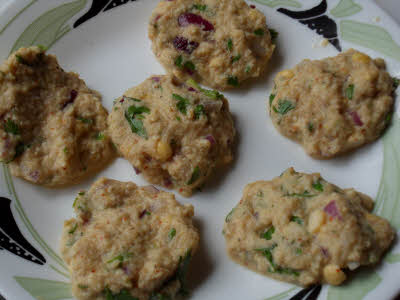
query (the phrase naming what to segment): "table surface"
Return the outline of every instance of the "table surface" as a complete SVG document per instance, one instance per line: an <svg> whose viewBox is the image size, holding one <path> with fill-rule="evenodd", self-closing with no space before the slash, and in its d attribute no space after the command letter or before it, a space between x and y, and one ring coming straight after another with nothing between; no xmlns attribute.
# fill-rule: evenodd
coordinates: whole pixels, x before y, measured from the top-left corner
<svg viewBox="0 0 400 300"><path fill-rule="evenodd" d="M375 0L375 2L379 5L390 15L400 24L400 11L399 0ZM400 300L400 295L394 299L396 300ZM5 299L4 299L0 294L0 300L7 300Z"/></svg>

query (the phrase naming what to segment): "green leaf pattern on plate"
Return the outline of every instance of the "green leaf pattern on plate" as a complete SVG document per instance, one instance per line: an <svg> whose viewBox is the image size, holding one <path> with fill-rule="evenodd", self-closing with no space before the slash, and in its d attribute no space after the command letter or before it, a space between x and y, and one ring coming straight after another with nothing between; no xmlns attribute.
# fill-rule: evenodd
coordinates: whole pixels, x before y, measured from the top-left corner
<svg viewBox="0 0 400 300"><path fill-rule="evenodd" d="M37 278L23 277L14 277L15 280L33 297L38 300L51 300L68 299L73 298L71 291L71 284L63 282L41 279Z"/></svg>
<svg viewBox="0 0 400 300"><path fill-rule="evenodd" d="M353 15L361 11L362 10L362 6L356 3L352 0L341 0L337 5L337 6L333 8L330 12L333 16L338 18L343 17L345 17Z"/></svg>
<svg viewBox="0 0 400 300"><path fill-rule="evenodd" d="M340 26L341 36L343 40L375 50L393 58L400 61L400 47L393 40L390 34L383 28L379 26L350 20L344 20L340 22Z"/></svg>
<svg viewBox="0 0 400 300"><path fill-rule="evenodd" d="M21 47L24 47L34 45L42 45L49 48L59 39L64 35L71 30L70 24L64 25L69 20L82 9L85 7L87 0L77 0L59 6L45 13L36 19L33 23L29 25L14 44L11 50L13 52Z"/></svg>
<svg viewBox="0 0 400 300"><path fill-rule="evenodd" d="M367 272L358 274L352 279L351 279L345 284L341 286L330 286L328 290L327 300L360 300L364 298L367 294L378 286L382 279L376 272Z"/></svg>
<svg viewBox="0 0 400 300"><path fill-rule="evenodd" d="M303 5L299 2L295 0L252 0L252 1L274 8L278 6L282 6L291 7L301 8L302 6Z"/></svg>

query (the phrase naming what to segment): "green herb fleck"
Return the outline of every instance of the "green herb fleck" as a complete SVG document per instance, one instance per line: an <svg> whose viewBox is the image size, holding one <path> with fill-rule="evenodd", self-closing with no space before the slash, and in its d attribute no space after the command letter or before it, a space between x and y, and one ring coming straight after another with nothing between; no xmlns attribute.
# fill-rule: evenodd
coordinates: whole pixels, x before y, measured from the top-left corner
<svg viewBox="0 0 400 300"><path fill-rule="evenodd" d="M236 62L240 60L241 56L240 54L237 55L232 57L231 60L232 63Z"/></svg>
<svg viewBox="0 0 400 300"><path fill-rule="evenodd" d="M123 96L124 101L125 100L128 100L137 102L141 102L141 100L136 98L125 96Z"/></svg>
<svg viewBox="0 0 400 300"><path fill-rule="evenodd" d="M398 88L396 87L398 87L400 83L400 79L395 77L392 78L393 82L393 88L396 89Z"/></svg>
<svg viewBox="0 0 400 300"><path fill-rule="evenodd" d="M302 249L301 248L297 248L296 247L295 252L297 255L301 255L302 253Z"/></svg>
<svg viewBox="0 0 400 300"><path fill-rule="evenodd" d="M47 47L43 45L39 44L36 46L43 52L47 51Z"/></svg>
<svg viewBox="0 0 400 300"><path fill-rule="evenodd" d="M270 108L275 97L275 94L271 93L269 97L269 102Z"/></svg>
<svg viewBox="0 0 400 300"><path fill-rule="evenodd" d="M16 54L15 57L18 63L23 64L29 66L31 66L31 64L21 56Z"/></svg>
<svg viewBox="0 0 400 300"><path fill-rule="evenodd" d="M275 272L276 268L276 266L273 260L272 251L277 245L275 244L268 248L259 248L254 250L261 252L263 256L265 256L268 261L270 264L270 268L272 271L270 272Z"/></svg>
<svg viewBox="0 0 400 300"><path fill-rule="evenodd" d="M69 151L67 147L64 147L63 150L64 153L67 154L69 153Z"/></svg>
<svg viewBox="0 0 400 300"><path fill-rule="evenodd" d="M207 9L207 5L195 4L194 3L193 8L199 10L199 11L203 11L203 12Z"/></svg>
<svg viewBox="0 0 400 300"><path fill-rule="evenodd" d="M353 98L354 92L354 88L355 88L354 84L351 84L346 88L345 93L347 99L352 100Z"/></svg>
<svg viewBox="0 0 400 300"><path fill-rule="evenodd" d="M191 102L187 99L177 94L172 94L172 97L176 100L178 101L176 105L177 108L182 114L186 115L187 111L187 107L190 103Z"/></svg>
<svg viewBox="0 0 400 300"><path fill-rule="evenodd" d="M8 119L4 124L4 128L5 132L10 133L14 135L18 135L20 134L20 130L18 125L13 121L10 119Z"/></svg>
<svg viewBox="0 0 400 300"><path fill-rule="evenodd" d="M125 117L129 124L131 128L131 131L146 139L148 138L147 133L144 127L142 120L144 118L143 113L147 113L148 114L150 113L150 109L144 106L139 106L131 105L125 113Z"/></svg>
<svg viewBox="0 0 400 300"><path fill-rule="evenodd" d="M323 184L322 184L320 180L317 181L312 184L312 187L316 190L323 192L324 190Z"/></svg>
<svg viewBox="0 0 400 300"><path fill-rule="evenodd" d="M385 121L386 125L390 123L392 118L393 113L391 112L387 114L385 118Z"/></svg>
<svg viewBox="0 0 400 300"><path fill-rule="evenodd" d="M252 66L251 65L247 65L245 69L245 72L248 73L251 71Z"/></svg>
<svg viewBox="0 0 400 300"><path fill-rule="evenodd" d="M275 271L278 273L282 274L291 275L298 277L300 274L299 272L295 270L290 268L286 268L278 266Z"/></svg>
<svg viewBox="0 0 400 300"><path fill-rule="evenodd" d="M191 61L186 61L183 66L184 69L188 70L195 71L195 66L193 62Z"/></svg>
<svg viewBox="0 0 400 300"><path fill-rule="evenodd" d="M231 76L228 76L227 82L228 84L236 87L239 86L239 82L237 77L235 76L229 75Z"/></svg>
<svg viewBox="0 0 400 300"><path fill-rule="evenodd" d="M122 254L121 254L107 261L107 263L112 263L116 261L119 261L118 267L121 267L123 262L126 260L128 260L131 256L132 258L132 253L124 253Z"/></svg>
<svg viewBox="0 0 400 300"><path fill-rule="evenodd" d="M78 195L81 196L85 195L85 192L79 192Z"/></svg>
<svg viewBox="0 0 400 300"><path fill-rule="evenodd" d="M254 33L255 35L262 36L264 35L264 30L261 28L257 29L254 31Z"/></svg>
<svg viewBox="0 0 400 300"><path fill-rule="evenodd" d="M175 237L176 233L176 229L174 228L173 228L169 231L168 236L169 240L171 240Z"/></svg>
<svg viewBox="0 0 400 300"><path fill-rule="evenodd" d="M309 193L311 192L307 191L307 190L302 193L288 193L284 196L295 197L299 197L310 198L315 196L317 195L311 194Z"/></svg>
<svg viewBox="0 0 400 300"><path fill-rule="evenodd" d="M200 91L206 96L210 98L215 100L224 98L223 97L223 95L217 91L215 90L208 90L201 87L197 82L192 79L190 79L185 83L191 87Z"/></svg>
<svg viewBox="0 0 400 300"><path fill-rule="evenodd" d="M309 131L309 132L313 132L314 128L314 124L311 122L309 122L307 126L307 127Z"/></svg>
<svg viewBox="0 0 400 300"><path fill-rule="evenodd" d="M95 137L95 139L99 141L103 140L105 136L102 132L97 132L99 133L96 133L94 137Z"/></svg>
<svg viewBox="0 0 400 300"><path fill-rule="evenodd" d="M296 216L292 216L290 219L291 222L295 222L300 225L303 225L303 221L300 217Z"/></svg>
<svg viewBox="0 0 400 300"><path fill-rule="evenodd" d="M225 223L226 221L228 223L231 219L232 216L235 209L234 207L228 214L225 219Z"/></svg>
<svg viewBox="0 0 400 300"><path fill-rule="evenodd" d="M261 236L261 238L268 240L271 240L272 239L272 235L275 231L275 230L274 226L270 226L272 227L269 227L267 231L264 232Z"/></svg>
<svg viewBox="0 0 400 300"><path fill-rule="evenodd" d="M182 67L183 59L183 58L181 55L176 58L174 63L176 63L174 64L180 68Z"/></svg>
<svg viewBox="0 0 400 300"><path fill-rule="evenodd" d="M227 47L228 51L232 51L233 47L233 42L231 38L229 38L227 42Z"/></svg>
<svg viewBox="0 0 400 300"><path fill-rule="evenodd" d="M197 181L200 176L200 168L197 166L196 166L193 171L190 179L187 183L187 185L191 185L192 184L196 181Z"/></svg>
<svg viewBox="0 0 400 300"><path fill-rule="evenodd" d="M183 294L187 294L186 283L186 277L189 265L191 258L191 249L188 249L185 254L184 257L180 256L176 276L180 284L180 288L179 293Z"/></svg>
<svg viewBox="0 0 400 300"><path fill-rule="evenodd" d="M78 116L77 119L78 120L84 123L85 124L91 125L93 122L93 120L91 119L89 119Z"/></svg>
<svg viewBox="0 0 400 300"><path fill-rule="evenodd" d="M279 99L278 102L278 107L277 109L274 105L273 108L273 110L277 113L284 115L291 110L295 109L296 106L290 101L288 100L283 100Z"/></svg>
<svg viewBox="0 0 400 300"><path fill-rule="evenodd" d="M72 229L67 232L70 234L74 234L78 226L76 222L75 225L71 228Z"/></svg>
<svg viewBox="0 0 400 300"><path fill-rule="evenodd" d="M275 29L270 28L269 30L271 38L272 43L275 44L277 38L279 34Z"/></svg>
<svg viewBox="0 0 400 300"><path fill-rule="evenodd" d="M88 287L88 285L78 284L78 287L81 289L87 289Z"/></svg>
<svg viewBox="0 0 400 300"><path fill-rule="evenodd" d="M117 294L113 294L109 288L107 287L106 287L103 292L106 298L106 300L140 300L136 297L134 297L126 290L122 290Z"/></svg>
<svg viewBox="0 0 400 300"><path fill-rule="evenodd" d="M201 115L205 113L204 106L202 105L196 105L194 109L194 111L195 119L199 119Z"/></svg>
<svg viewBox="0 0 400 300"><path fill-rule="evenodd" d="M180 122L181 122L181 118L178 116L176 116L176 120Z"/></svg>

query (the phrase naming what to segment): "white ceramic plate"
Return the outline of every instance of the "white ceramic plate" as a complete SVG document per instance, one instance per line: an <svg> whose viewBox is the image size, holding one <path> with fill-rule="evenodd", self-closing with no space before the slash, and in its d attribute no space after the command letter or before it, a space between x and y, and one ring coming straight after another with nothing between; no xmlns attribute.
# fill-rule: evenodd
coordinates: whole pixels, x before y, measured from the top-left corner
<svg viewBox="0 0 400 300"><path fill-rule="evenodd" d="M226 255L224 240L221 232L225 216L240 199L243 187L251 181L273 178L291 165L301 172L321 172L326 179L343 187L353 187L375 198L377 202L375 212L388 219L396 229L400 229L400 149L400 122L395 116L390 128L381 140L341 158L325 161L313 160L304 153L301 147L279 135L273 127L266 111L266 101L272 86L272 79L279 70L289 68L305 58L313 59L336 55L339 49L356 48L375 57L380 56L386 59L389 72L394 76L400 76L400 28L372 1L350 0L334 0L326 2L321 0L258 0L251 2L266 14L268 25L279 32L276 52L273 57L268 75L237 90L225 93L230 102L239 138L235 160L231 168L216 175L201 192L188 199L177 196L178 200L195 205L196 222L201 232L202 241L200 251L194 256L190 276L192 287L191 299L276 299L327 299L331 300L390 299L400 291L398 276L400 272L400 243L396 244L378 267L359 274L345 286L316 288L308 293L300 288L261 276L231 262ZM39 44L50 47L49 52L56 54L64 69L77 71L90 87L102 93L105 107L111 109L113 99L151 75L165 73L151 52L147 32L148 19L157 2L153 0L52 0L0 0L0 58L5 59L12 50L24 46ZM59 244L63 221L73 215L71 206L78 190L88 188L95 178L74 187L60 190L52 190L32 185L10 176L6 166L0 168L0 247L0 292L9 300L33 299L52 300L71 298L68 272L58 254ZM135 174L128 162L118 158L113 164L95 177L104 176L145 185L145 180ZM325 47L320 46L324 34L332 43ZM294 12L290 18L285 10L307 11L300 16Z"/></svg>

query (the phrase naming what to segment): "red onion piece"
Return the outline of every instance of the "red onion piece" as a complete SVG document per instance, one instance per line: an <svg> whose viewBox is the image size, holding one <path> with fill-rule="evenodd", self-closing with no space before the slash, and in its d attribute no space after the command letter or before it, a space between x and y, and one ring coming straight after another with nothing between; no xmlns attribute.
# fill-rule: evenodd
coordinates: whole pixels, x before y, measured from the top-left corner
<svg viewBox="0 0 400 300"><path fill-rule="evenodd" d="M187 54L191 54L199 45L200 44L194 41L189 41L187 38L179 36L176 36L173 41L173 44L176 49L182 51L186 52Z"/></svg>
<svg viewBox="0 0 400 300"><path fill-rule="evenodd" d="M342 220L342 217L336 205L336 204L335 200L333 200L327 204L324 208L324 212L325 212L329 215L334 218L339 218L337 219Z"/></svg>
<svg viewBox="0 0 400 300"><path fill-rule="evenodd" d="M68 105L74 102L78 94L78 92L74 89L70 91L70 95L68 100L62 105L62 109L63 109Z"/></svg>
<svg viewBox="0 0 400 300"><path fill-rule="evenodd" d="M325 247L320 247L320 249L324 257L329 257L329 253L328 249L324 248Z"/></svg>
<svg viewBox="0 0 400 300"><path fill-rule="evenodd" d="M358 114L356 111L351 111L353 112L349 112L349 113L351 116L354 122L357 126L363 126L363 123Z"/></svg>
<svg viewBox="0 0 400 300"><path fill-rule="evenodd" d="M149 192L152 193L158 193L160 192L159 189L158 190L155 186L151 185L148 185L150 186L145 186L144 189Z"/></svg>
<svg viewBox="0 0 400 300"><path fill-rule="evenodd" d="M211 135L207 135L205 138L209 141L211 145L214 145L216 142L213 136Z"/></svg>
<svg viewBox="0 0 400 300"><path fill-rule="evenodd" d="M194 92L197 92L197 90L191 87L190 88L189 86L188 91Z"/></svg>
<svg viewBox="0 0 400 300"><path fill-rule="evenodd" d="M255 9L257 7L254 5L250 5L250 8Z"/></svg>
<svg viewBox="0 0 400 300"><path fill-rule="evenodd" d="M30 177L36 182L39 178L39 174L40 174L38 170L34 171L33 171L29 173Z"/></svg>
<svg viewBox="0 0 400 300"><path fill-rule="evenodd" d="M203 31L213 31L214 27L210 22L203 18L199 15L191 13L183 13L185 14L181 14L178 18L178 22L179 26L184 27L188 26L192 24L197 25L201 27Z"/></svg>
<svg viewBox="0 0 400 300"><path fill-rule="evenodd" d="M141 172L139 169L133 166L133 168L136 174L139 175Z"/></svg>
<svg viewBox="0 0 400 300"><path fill-rule="evenodd" d="M147 213L148 215L148 211L146 209L142 211L139 215L139 219L142 219Z"/></svg>
<svg viewBox="0 0 400 300"><path fill-rule="evenodd" d="M152 81L157 82L157 83L160 82L161 78L156 76L152 77L151 76Z"/></svg>
<svg viewBox="0 0 400 300"><path fill-rule="evenodd" d="M172 183L171 179L167 178L164 179L164 184L166 187L170 187L172 184Z"/></svg>

